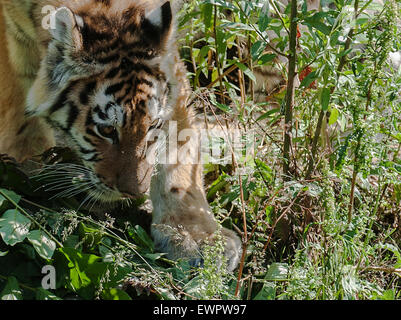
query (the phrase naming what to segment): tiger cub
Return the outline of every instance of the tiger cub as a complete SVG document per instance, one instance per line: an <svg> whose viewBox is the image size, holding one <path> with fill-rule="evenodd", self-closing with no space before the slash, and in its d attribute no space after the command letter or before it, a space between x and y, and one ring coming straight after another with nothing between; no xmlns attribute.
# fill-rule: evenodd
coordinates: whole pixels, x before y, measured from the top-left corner
<svg viewBox="0 0 401 320"><path fill-rule="evenodd" d="M6 153L20 161L29 159L54 146L67 146L75 152L81 163L78 171L83 186L91 185L88 194L105 202L116 202L126 198L138 198L149 190L153 206L152 234L157 248L165 252L170 259L185 258L196 264L202 260L202 246L205 240L213 240L218 226L206 200L201 164L167 163L153 163L148 160L148 152L155 143L148 138L153 131L165 129L171 121L177 122L177 131L194 128L193 111L186 104L191 91L186 76L186 70L180 59L176 45L173 8L169 2L154 0L1 0L0 34L7 46L0 49L0 153ZM237 268L242 243L233 231L223 228L228 271ZM190 145L197 149L197 142Z"/></svg>

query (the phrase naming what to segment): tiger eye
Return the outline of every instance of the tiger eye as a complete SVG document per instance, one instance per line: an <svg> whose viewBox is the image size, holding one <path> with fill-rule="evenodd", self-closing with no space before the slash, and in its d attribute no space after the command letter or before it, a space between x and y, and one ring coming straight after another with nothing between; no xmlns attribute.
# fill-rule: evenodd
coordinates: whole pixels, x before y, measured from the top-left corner
<svg viewBox="0 0 401 320"><path fill-rule="evenodd" d="M116 129L114 126L100 125L97 127L98 129L99 134L106 138L112 139L114 144L118 142L118 134Z"/></svg>
<svg viewBox="0 0 401 320"><path fill-rule="evenodd" d="M112 126L109 126L101 128L102 134L106 135L107 136L112 134L115 130L116 129Z"/></svg>

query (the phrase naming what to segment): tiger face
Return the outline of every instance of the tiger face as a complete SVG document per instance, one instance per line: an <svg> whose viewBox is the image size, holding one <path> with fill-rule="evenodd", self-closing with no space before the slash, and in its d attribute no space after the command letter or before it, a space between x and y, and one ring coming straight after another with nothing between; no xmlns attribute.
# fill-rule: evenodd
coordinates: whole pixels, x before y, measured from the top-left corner
<svg viewBox="0 0 401 320"><path fill-rule="evenodd" d="M147 137L152 130L162 127L169 101L169 76L162 66L168 64L170 35L172 31L172 11L169 1L160 7L149 10L144 6L139 6L137 1L123 9L116 7L121 6L121 1L96 1L97 5L89 10L83 6L77 10L64 7L58 9L54 14L55 28L50 30L51 38L37 78L28 95L27 102L27 111L29 115L41 117L54 128L55 132L80 158L84 168L79 171L83 176L83 182L89 185L88 191L102 200L110 202L126 198L138 198L149 189L152 167L146 158L149 143Z"/></svg>

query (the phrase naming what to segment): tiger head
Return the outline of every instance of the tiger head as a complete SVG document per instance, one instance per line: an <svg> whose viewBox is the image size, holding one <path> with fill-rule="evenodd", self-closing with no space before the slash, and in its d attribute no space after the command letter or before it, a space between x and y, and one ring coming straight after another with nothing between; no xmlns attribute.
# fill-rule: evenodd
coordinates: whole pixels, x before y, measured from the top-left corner
<svg viewBox="0 0 401 320"><path fill-rule="evenodd" d="M146 158L146 152L150 142L146 138L149 132L163 125L163 113L169 110L173 76L169 70L172 64L170 50L173 45L172 36L172 11L169 1L156 8L147 8L147 1L112 1L90 1L90 8L83 5L73 8L60 7L54 14L54 28L50 29L50 39L36 79L28 95L27 102L27 114L41 117L54 128L56 137L61 136L66 145L71 148L82 162L83 181L91 186L88 191L102 200L108 202L118 201L124 198L138 198L148 190L153 167Z"/></svg>

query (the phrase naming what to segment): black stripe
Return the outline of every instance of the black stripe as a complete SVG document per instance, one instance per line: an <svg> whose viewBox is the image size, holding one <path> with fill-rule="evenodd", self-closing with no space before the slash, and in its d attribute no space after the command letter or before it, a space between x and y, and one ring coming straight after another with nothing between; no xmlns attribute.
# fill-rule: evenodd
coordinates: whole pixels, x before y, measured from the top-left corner
<svg viewBox="0 0 401 320"><path fill-rule="evenodd" d="M145 84L150 87L153 88L153 84L152 82L148 80L143 78L139 78L138 80L137 78L137 83L140 84Z"/></svg>
<svg viewBox="0 0 401 320"><path fill-rule="evenodd" d="M95 0L95 2L100 3L106 6L110 6L111 5L110 0Z"/></svg>
<svg viewBox="0 0 401 320"><path fill-rule="evenodd" d="M89 127L87 126L93 125L95 124L93 120L92 113L90 109L89 110L87 114L85 125L85 126Z"/></svg>
<svg viewBox="0 0 401 320"><path fill-rule="evenodd" d="M74 87L76 83L74 82L71 84L66 88L62 91L55 103L51 106L49 114L51 114L57 111L63 107L68 103L68 96Z"/></svg>
<svg viewBox="0 0 401 320"><path fill-rule="evenodd" d="M123 100L125 97L126 96L121 96L123 97L120 97L116 99L116 103L119 105L121 105Z"/></svg>
<svg viewBox="0 0 401 320"><path fill-rule="evenodd" d="M26 109L24 113L24 117L28 118L33 116L34 114L35 116L35 112L30 110L27 110L31 108L28 106L26 106Z"/></svg>
<svg viewBox="0 0 401 320"><path fill-rule="evenodd" d="M84 136L83 135L83 139L88 143L91 145L96 147L97 145L97 144L90 140L88 137Z"/></svg>
<svg viewBox="0 0 401 320"><path fill-rule="evenodd" d="M77 118L79 114L79 110L77 106L71 102L69 103L70 107L69 113L67 121L66 131L70 131Z"/></svg>
<svg viewBox="0 0 401 320"><path fill-rule="evenodd" d="M102 160L98 158L98 154L95 154L95 155L90 158L91 159L89 159L85 161L94 162L98 162Z"/></svg>
<svg viewBox="0 0 401 320"><path fill-rule="evenodd" d="M89 96L92 95L94 90L95 90L96 86L97 83L94 81L87 83L84 88L81 92L79 96L80 102L81 104L86 105L89 103Z"/></svg>
<svg viewBox="0 0 401 320"><path fill-rule="evenodd" d="M157 55L155 51L147 51L133 50L128 53L128 54L130 58L135 58L143 60L150 60L156 57L157 57Z"/></svg>
<svg viewBox="0 0 401 320"><path fill-rule="evenodd" d="M154 70L151 69L151 68L144 64L138 63L134 64L133 63L132 70L138 73L142 71L150 75L154 75Z"/></svg>
<svg viewBox="0 0 401 320"><path fill-rule="evenodd" d="M86 24L85 24L83 28L81 30L82 36L84 43L85 48L87 48L96 41L111 41L114 39L114 35L112 33L102 32L98 32L98 31L91 28Z"/></svg>
<svg viewBox="0 0 401 320"><path fill-rule="evenodd" d="M86 128L86 133L91 136L93 136L97 138L99 138L99 136L91 129L90 128Z"/></svg>
<svg viewBox="0 0 401 320"><path fill-rule="evenodd" d="M117 76L120 71L120 67L117 67L112 69L106 74L105 78L107 79L111 79Z"/></svg>
<svg viewBox="0 0 401 320"><path fill-rule="evenodd" d="M136 107L136 111L138 111L142 113L145 112L146 114L146 102L143 100L141 100L137 102Z"/></svg>
<svg viewBox="0 0 401 320"><path fill-rule="evenodd" d="M125 111L123 114L123 127L125 127L127 123L127 115Z"/></svg>
<svg viewBox="0 0 401 320"><path fill-rule="evenodd" d="M121 90L125 84L125 82L121 82L116 84L115 84L107 88L105 92L106 95L112 95Z"/></svg>
<svg viewBox="0 0 401 320"><path fill-rule="evenodd" d="M94 112L97 113L97 114L101 120L105 120L107 119L107 115L101 110L99 105L98 105L94 108Z"/></svg>
<svg viewBox="0 0 401 320"><path fill-rule="evenodd" d="M105 110L107 114L109 110L115 106L116 105L112 102L111 102L107 103Z"/></svg>
<svg viewBox="0 0 401 320"><path fill-rule="evenodd" d="M85 148L81 146L80 147L80 152L83 154L90 154L96 152L96 149L94 149L90 150Z"/></svg>
<svg viewBox="0 0 401 320"><path fill-rule="evenodd" d="M116 53L117 54L113 54L113 55L102 58L97 58L97 61L101 64L107 64L118 61L120 57L120 55Z"/></svg>
<svg viewBox="0 0 401 320"><path fill-rule="evenodd" d="M20 128L17 133L17 135L21 135L25 130L28 126L28 122L25 122Z"/></svg>

